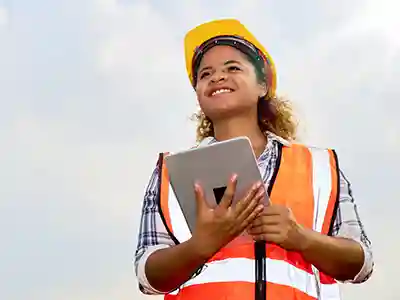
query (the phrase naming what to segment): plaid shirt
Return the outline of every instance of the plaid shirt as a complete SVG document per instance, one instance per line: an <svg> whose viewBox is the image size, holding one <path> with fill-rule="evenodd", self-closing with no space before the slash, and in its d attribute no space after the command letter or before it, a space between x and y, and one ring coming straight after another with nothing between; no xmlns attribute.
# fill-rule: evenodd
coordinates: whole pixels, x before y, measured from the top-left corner
<svg viewBox="0 0 400 300"><path fill-rule="evenodd" d="M142 213L137 247L135 255L135 270L141 291L146 294L163 294L151 287L147 280L145 273L145 264L148 257L156 250L176 245L169 235L162 221L157 203L158 196L159 192L158 188L159 174L158 168L156 168L151 177L145 193L142 209ZM338 236L352 239L360 243L364 251L364 264L360 272L354 279L348 282L359 283L366 281L371 275L373 268L373 260L371 248L371 244L365 232L357 210L357 207L352 194L350 183L346 178L341 170L339 171L340 187L339 203L333 226L332 236ZM279 143L290 147L290 143L273 134L268 134L268 142L264 151L258 159L258 165L262 175L265 184L268 186L273 175L273 171L276 165L278 154ZM207 138L200 145L216 142L214 138Z"/></svg>

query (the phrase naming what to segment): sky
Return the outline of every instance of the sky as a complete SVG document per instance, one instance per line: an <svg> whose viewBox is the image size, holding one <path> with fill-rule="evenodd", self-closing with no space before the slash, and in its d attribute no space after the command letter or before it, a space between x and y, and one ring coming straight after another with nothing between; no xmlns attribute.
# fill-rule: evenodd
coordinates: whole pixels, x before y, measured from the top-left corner
<svg viewBox="0 0 400 300"><path fill-rule="evenodd" d="M0 0L0 234L1 238L0 299L9 300L125 300L150 300L139 293L132 266L144 189L156 163L158 152L185 149L194 145L196 128L190 118L197 108L195 95L186 76L183 53L184 34L193 27L216 18L234 17L245 24L270 52L278 70L278 93L292 99L300 124L298 141L312 145L336 148L342 169L350 180L363 222L373 245L376 265L373 277L363 285L347 285L342 288L344 299L395 299L400 292L396 270L400 241L397 228L400 193L397 189L400 141L400 121L398 117L400 90L397 80L400 74L399 2L395 0L279 1L235 0L205 1L61 0Z"/></svg>

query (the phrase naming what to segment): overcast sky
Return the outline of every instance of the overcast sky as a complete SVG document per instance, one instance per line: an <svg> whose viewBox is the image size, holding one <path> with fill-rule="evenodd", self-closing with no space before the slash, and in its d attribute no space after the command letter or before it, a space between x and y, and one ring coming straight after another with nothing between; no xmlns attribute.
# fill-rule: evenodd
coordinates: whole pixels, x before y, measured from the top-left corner
<svg viewBox="0 0 400 300"><path fill-rule="evenodd" d="M288 1L224 0L219 1L47 0L0 0L0 240L0 300L108 300L149 299L139 294L132 267L143 192L160 151L174 151L191 146L195 138L195 128L189 118L196 108L196 99L186 76L183 54L183 38L186 31L203 22L222 17L239 18L270 51L278 70L278 91L292 99L301 122L300 135L304 143L337 148L342 169L351 181L362 218L374 246L376 265L375 274L367 284L344 287L344 299L399 299L398 258L400 239L397 228L399 204L398 178L400 138L399 102L400 52L399 18L400 2L387 0Z"/></svg>

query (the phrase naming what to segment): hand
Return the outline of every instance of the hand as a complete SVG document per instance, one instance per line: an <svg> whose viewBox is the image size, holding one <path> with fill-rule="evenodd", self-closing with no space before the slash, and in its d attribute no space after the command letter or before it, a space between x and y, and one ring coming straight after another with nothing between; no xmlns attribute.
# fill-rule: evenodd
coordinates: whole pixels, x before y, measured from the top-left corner
<svg viewBox="0 0 400 300"><path fill-rule="evenodd" d="M276 244L285 249L291 251L300 251L304 248L306 240L304 229L296 221L293 214L290 209L284 206L271 204L271 205L265 207L263 211L252 223L248 232L255 240L260 241L260 240Z"/></svg>
<svg viewBox="0 0 400 300"><path fill-rule="evenodd" d="M262 211L264 207L261 203L265 196L265 190L264 185L260 182L253 185L244 198L240 199L235 205L231 205L235 193L237 181L237 176L233 175L228 185L223 197L218 205L214 208L210 207L205 198L203 190L199 184L195 184L195 192L197 204L197 223L192 238L198 241L204 251L205 256L210 257L243 232L255 219Z"/></svg>

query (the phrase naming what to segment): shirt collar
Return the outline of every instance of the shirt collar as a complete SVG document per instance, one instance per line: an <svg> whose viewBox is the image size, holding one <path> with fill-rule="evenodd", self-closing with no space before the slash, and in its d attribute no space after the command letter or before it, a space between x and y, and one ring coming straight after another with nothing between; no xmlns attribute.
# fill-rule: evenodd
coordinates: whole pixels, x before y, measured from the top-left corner
<svg viewBox="0 0 400 300"><path fill-rule="evenodd" d="M279 143L283 145L284 146L289 147L291 146L291 142L287 141L287 140L282 138L271 132L267 132L267 137L268 139ZM213 137L206 137L199 143L198 147L201 147L215 143L217 140Z"/></svg>
<svg viewBox="0 0 400 300"><path fill-rule="evenodd" d="M278 136L275 134L271 132L267 132L267 138L275 141L283 145L284 146L289 147L291 146L291 142L283 138Z"/></svg>

